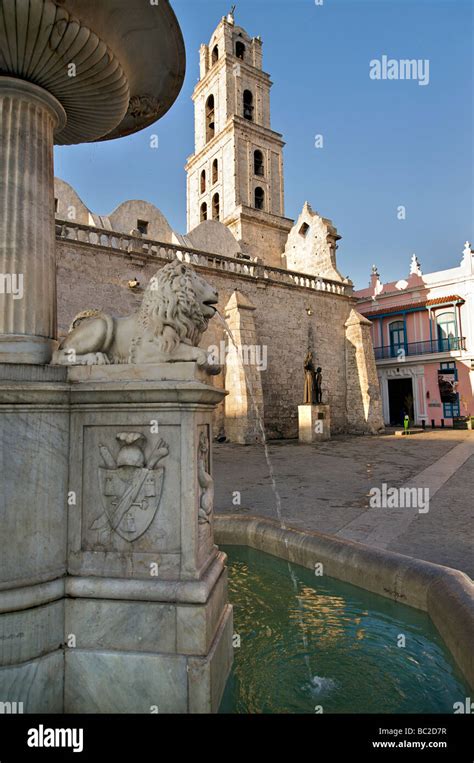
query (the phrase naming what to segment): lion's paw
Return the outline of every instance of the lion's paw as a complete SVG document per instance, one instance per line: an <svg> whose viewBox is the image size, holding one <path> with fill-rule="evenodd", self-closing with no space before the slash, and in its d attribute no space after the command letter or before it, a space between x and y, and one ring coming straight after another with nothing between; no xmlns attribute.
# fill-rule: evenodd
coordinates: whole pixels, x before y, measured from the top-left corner
<svg viewBox="0 0 474 763"><path fill-rule="evenodd" d="M208 365L208 357L207 353L199 348L195 348L196 352L196 354L195 359L199 367L204 367Z"/></svg>
<svg viewBox="0 0 474 763"><path fill-rule="evenodd" d="M106 354L101 352L97 352L96 354L95 352L95 359L96 357L94 364L101 365L108 365L111 363L110 362L107 355Z"/></svg>

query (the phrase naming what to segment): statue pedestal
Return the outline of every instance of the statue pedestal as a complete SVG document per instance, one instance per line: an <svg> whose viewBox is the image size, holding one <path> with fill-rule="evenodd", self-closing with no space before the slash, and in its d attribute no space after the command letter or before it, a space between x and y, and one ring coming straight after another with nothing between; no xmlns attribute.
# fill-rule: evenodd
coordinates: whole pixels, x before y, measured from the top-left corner
<svg viewBox="0 0 474 763"><path fill-rule="evenodd" d="M191 713L217 711L232 661L232 611L228 602L225 557L215 546L213 536L213 481L211 475L212 411L226 393L212 386L195 362L153 365L76 367L70 370L72 409L69 490L77 494L77 505L69 509L68 593L71 598L66 602L66 634L76 635L75 647L66 651L65 712Z"/></svg>
<svg viewBox="0 0 474 763"><path fill-rule="evenodd" d="M232 663L232 609L228 602L225 555L213 544L212 411L226 393L214 387L194 362L153 365L112 365L49 369L44 381L27 385L0 384L0 400L12 440L7 440L5 481L7 548L16 579L11 579L6 561L0 600L4 652L0 649L0 695L4 701L24 702L24 712L111 713L216 713ZM11 639L27 641L12 651ZM31 410L35 386L38 412ZM54 374L63 375L61 381L53 381Z"/></svg>
<svg viewBox="0 0 474 763"><path fill-rule="evenodd" d="M298 421L299 441L303 443L312 443L330 439L331 433L330 405L321 404L314 405L308 404L298 406Z"/></svg>

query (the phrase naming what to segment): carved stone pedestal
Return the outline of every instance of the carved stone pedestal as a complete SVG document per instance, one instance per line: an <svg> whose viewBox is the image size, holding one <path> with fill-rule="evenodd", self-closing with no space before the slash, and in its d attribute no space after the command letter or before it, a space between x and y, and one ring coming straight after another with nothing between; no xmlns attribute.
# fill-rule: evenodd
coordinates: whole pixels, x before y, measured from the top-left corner
<svg viewBox="0 0 474 763"><path fill-rule="evenodd" d="M213 486L210 442L212 410L226 393L212 386L194 362L139 366L113 365L49 369L45 381L28 384L28 389L0 384L0 410L12 432L5 481L6 513L11 565L7 565L0 600L0 628L6 639L1 642L0 699L24 704L24 712L111 713L216 712L232 662L232 609L228 603L225 557L213 543ZM64 381L50 381L54 374L68 376ZM18 431L23 416L24 434ZM69 433L69 466L66 457Z"/></svg>
<svg viewBox="0 0 474 763"><path fill-rule="evenodd" d="M321 404L316 405L306 404L298 406L299 441L305 443L312 443L330 439L331 431L330 406Z"/></svg>
<svg viewBox="0 0 474 763"><path fill-rule="evenodd" d="M216 712L232 661L232 618L227 596L225 558L213 543L213 482L211 475L211 411L225 394L212 386L193 362L150 366L94 366L70 369L72 417L69 488L78 499L69 509L68 598L66 605L66 636L74 645L66 650L65 712Z"/></svg>

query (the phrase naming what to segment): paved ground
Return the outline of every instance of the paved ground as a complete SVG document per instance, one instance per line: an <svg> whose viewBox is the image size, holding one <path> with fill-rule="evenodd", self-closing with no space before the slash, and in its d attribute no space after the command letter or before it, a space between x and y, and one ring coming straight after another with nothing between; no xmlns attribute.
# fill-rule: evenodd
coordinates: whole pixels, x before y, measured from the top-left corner
<svg viewBox="0 0 474 763"><path fill-rule="evenodd" d="M409 437L382 436L378 437L358 437L340 436L319 445L301 445L296 441L280 441L269 444L268 454L275 481L276 493L273 488L263 446L215 445L214 470L216 485L216 510L220 513L240 512L278 518L278 513L287 525L321 531L461 569L474 578L474 434L466 431L435 430ZM410 487L429 488L429 511L420 514L417 508L370 508L369 490L384 483L389 487ZM233 504L236 492L240 493L240 506Z"/></svg>

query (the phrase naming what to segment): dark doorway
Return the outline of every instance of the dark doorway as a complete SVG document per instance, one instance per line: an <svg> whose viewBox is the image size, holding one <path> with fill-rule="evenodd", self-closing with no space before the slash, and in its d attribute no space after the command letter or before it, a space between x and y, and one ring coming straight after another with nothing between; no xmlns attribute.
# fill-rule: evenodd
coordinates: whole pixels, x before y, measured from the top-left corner
<svg viewBox="0 0 474 763"><path fill-rule="evenodd" d="M414 420L413 397L413 387L411 378L405 379L396 379L388 381L390 420L391 425L402 425L405 414L409 415L411 424Z"/></svg>

